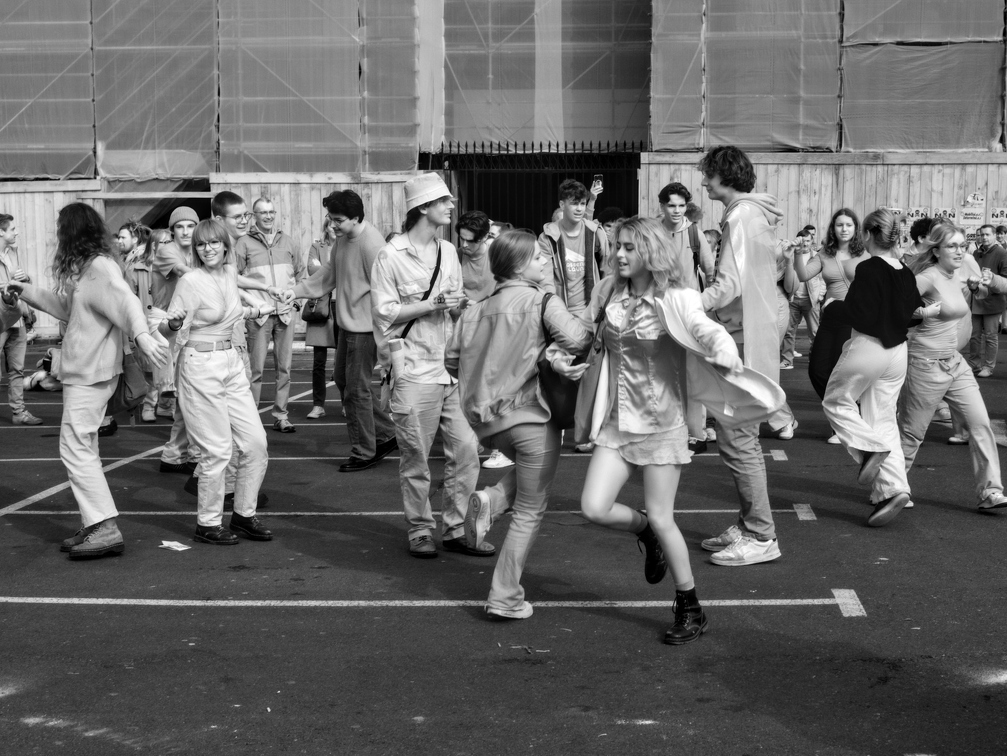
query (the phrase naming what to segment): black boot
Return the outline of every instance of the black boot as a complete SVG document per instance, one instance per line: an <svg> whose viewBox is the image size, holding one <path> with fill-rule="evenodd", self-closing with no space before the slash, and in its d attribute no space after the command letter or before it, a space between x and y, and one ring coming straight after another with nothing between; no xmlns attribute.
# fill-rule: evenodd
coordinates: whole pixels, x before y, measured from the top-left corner
<svg viewBox="0 0 1007 756"><path fill-rule="evenodd" d="M697 640L707 627L708 621L695 593L695 588L688 591L676 591L675 616L675 621L671 629L666 632L664 642L670 645L681 645Z"/></svg>
<svg viewBox="0 0 1007 756"><path fill-rule="evenodd" d="M638 546L642 545L646 552L645 569L645 576L648 583L656 584L662 581L667 571L667 565L661 544L651 527L648 520L644 530L637 534L638 538ZM646 517L645 513L641 511L640 514Z"/></svg>

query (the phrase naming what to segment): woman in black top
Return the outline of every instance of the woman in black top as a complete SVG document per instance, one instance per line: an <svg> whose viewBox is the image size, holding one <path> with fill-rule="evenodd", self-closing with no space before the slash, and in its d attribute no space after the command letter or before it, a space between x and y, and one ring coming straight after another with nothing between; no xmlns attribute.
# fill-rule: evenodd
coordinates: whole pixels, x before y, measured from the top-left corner
<svg viewBox="0 0 1007 756"><path fill-rule="evenodd" d="M909 500L909 491L896 416L897 401L907 370L907 331L913 317L921 314L923 305L913 273L896 258L899 227L893 212L880 208L869 215L863 223L864 243L872 258L860 264L845 300L846 316L853 329L827 385L823 402L824 411L844 447L860 465L858 482L872 485L871 502L876 505L866 524L880 527L893 519Z"/></svg>

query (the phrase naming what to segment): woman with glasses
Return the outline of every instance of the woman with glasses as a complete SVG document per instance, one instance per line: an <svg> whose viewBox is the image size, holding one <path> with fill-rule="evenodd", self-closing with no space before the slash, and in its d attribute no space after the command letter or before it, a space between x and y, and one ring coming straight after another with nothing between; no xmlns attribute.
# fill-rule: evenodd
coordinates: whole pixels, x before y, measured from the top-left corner
<svg viewBox="0 0 1007 756"><path fill-rule="evenodd" d="M80 510L82 525L75 535L63 541L61 548L72 559L86 559L124 552L124 540L116 524L117 510L102 469L97 439L99 425L122 372L124 335L132 339L139 353L155 367L167 363L167 350L158 345L149 331L143 309L125 281L105 223L91 206L76 202L61 209L57 221L57 247L52 263L55 291L17 281L7 282L3 293L6 300L16 293L29 303L67 324L62 347L61 378L63 385L63 412L60 436L60 457L68 472L71 490Z"/></svg>
<svg viewBox="0 0 1007 756"><path fill-rule="evenodd" d="M183 413L190 442L199 450L198 507L195 541L219 545L236 545L238 532L252 540L269 541L273 535L256 517L257 496L268 464L266 435L251 395L243 361L232 343L232 333L239 320L269 314L271 307L243 307L238 296L238 283L231 238L223 222L212 220L200 222L193 233L193 269L179 280L161 328L163 335L188 327L188 339L181 345L176 373L179 408ZM237 452L233 512L228 529L222 526L225 472L233 450Z"/></svg>
<svg viewBox="0 0 1007 756"><path fill-rule="evenodd" d="M857 482L872 487L871 501L875 508L867 520L868 526L877 527L890 522L909 501L909 490L896 413L896 404L906 376L908 328L913 317L933 317L940 305L924 308L914 274L897 259L900 228L895 216L889 209L877 209L866 218L863 225L863 242L871 257L858 265L856 278L850 285L845 298L845 315L851 326L851 334L829 379L823 401L823 408L841 443L860 466Z"/></svg>
<svg viewBox="0 0 1007 756"><path fill-rule="evenodd" d="M967 253L964 230L947 220L938 220L919 242L924 250L908 266L916 275L917 287L926 304L924 321L909 339L907 376L899 399L899 427L906 471L911 467L936 409L942 399L947 401L952 413L962 419L970 435L969 443L979 509L993 509L1007 506L1007 497L1003 492L998 450L988 413L975 376L960 352L968 343L970 322L971 312L969 295L982 299L987 293L977 262Z"/></svg>

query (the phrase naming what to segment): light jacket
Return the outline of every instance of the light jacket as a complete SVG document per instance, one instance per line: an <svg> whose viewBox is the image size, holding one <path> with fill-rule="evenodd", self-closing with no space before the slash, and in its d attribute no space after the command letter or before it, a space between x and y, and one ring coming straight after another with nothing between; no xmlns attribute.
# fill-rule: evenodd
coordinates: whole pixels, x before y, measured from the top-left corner
<svg viewBox="0 0 1007 756"><path fill-rule="evenodd" d="M238 273L255 281L284 290L291 289L304 277L305 269L303 257L290 236L279 230L275 234L271 246L259 228L253 227L247 235L239 239L235 248L236 262ZM275 307L275 313L283 323L289 324L291 320L292 306L276 302L265 292L248 290L246 296ZM262 326L270 316L266 315L255 320Z"/></svg>
<svg viewBox="0 0 1007 756"><path fill-rule="evenodd" d="M0 284L6 283L13 280L13 275L15 271L20 265L18 252L12 248L8 248L0 252ZM20 300L17 306L19 317L15 320L4 326L3 331L8 328L19 327L22 325L21 317L29 314L28 304ZM32 279L28 278L24 283L30 283Z"/></svg>
<svg viewBox="0 0 1007 756"><path fill-rule="evenodd" d="M64 384L91 385L109 380L122 372L123 336L135 339L138 334L148 332L148 325L139 301L127 284L117 263L107 256L98 256L91 261L66 291L56 294L34 285L25 285L22 297L31 304L68 324L62 343L61 379Z"/></svg>
<svg viewBox="0 0 1007 756"><path fill-rule="evenodd" d="M743 344L743 363L775 381L779 381L779 357L777 281L777 252L780 242L775 229L783 217L773 196L766 194L743 194L726 208L721 225L722 242L715 280L702 294L703 307L715 321L723 325L738 344Z"/></svg>
<svg viewBox="0 0 1007 756"><path fill-rule="evenodd" d="M545 289L560 296L564 304L568 304L568 297L566 271L566 252L562 233L558 223L545 223L537 243L549 261ZM595 286L600 279L608 249L607 234L595 221L585 219L583 223L585 267L584 282L584 301L589 304Z"/></svg>
<svg viewBox="0 0 1007 756"><path fill-rule="evenodd" d="M550 297L543 316L542 301L547 292L531 282L512 280L500 284L491 296L465 310L457 324L446 354L445 363L449 372L457 373L460 385L462 410L477 436L482 439L522 423L545 423L551 418L550 411L540 392L537 363L546 345L545 328L559 347L570 352L580 352L591 342L592 332L581 320L570 314L556 296Z"/></svg>

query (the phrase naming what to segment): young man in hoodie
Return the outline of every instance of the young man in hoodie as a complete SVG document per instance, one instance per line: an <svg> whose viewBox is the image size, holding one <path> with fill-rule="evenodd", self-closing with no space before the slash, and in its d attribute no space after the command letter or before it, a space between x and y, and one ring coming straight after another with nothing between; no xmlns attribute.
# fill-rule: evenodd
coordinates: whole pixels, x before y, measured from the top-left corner
<svg viewBox="0 0 1007 756"><path fill-rule="evenodd" d="M584 184L572 179L565 179L559 187L559 209L561 216L557 222L547 222L537 242L547 260L546 290L559 296L572 314L578 315L589 305L592 290L599 280L608 248L608 240L605 231L594 221L586 218L587 207L590 194Z"/></svg>
<svg viewBox="0 0 1007 756"><path fill-rule="evenodd" d="M286 291L290 289L304 277L306 268L301 252L291 237L277 227L277 213L271 200L262 196L252 204L255 223L234 247L238 273L258 282ZM288 418L287 403L289 398L291 366L295 325L292 321L293 309L289 303L275 302L275 313L246 321L247 337L252 373L251 387L254 401L258 405L261 393L261 383L269 341L273 340L276 380L273 410L274 430L283 433L293 433L297 430ZM268 295L256 293L250 296L258 298L264 306L274 304Z"/></svg>
<svg viewBox="0 0 1007 756"><path fill-rule="evenodd" d="M709 198L724 203L725 211L721 224L722 244L714 282L701 294L704 307L710 317L725 326L736 342L745 366L756 370L775 381L779 381L779 355L777 285L777 238L775 228L782 218L773 196L754 193L755 171L747 156L737 147L721 146L711 150L698 164ZM733 474L740 501L739 522L720 535L703 541L702 548L714 552L710 562L724 566L742 566L774 560L781 556L770 506L765 465L757 424L731 429L721 427L718 431L718 451Z"/></svg>

